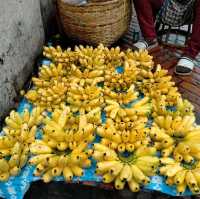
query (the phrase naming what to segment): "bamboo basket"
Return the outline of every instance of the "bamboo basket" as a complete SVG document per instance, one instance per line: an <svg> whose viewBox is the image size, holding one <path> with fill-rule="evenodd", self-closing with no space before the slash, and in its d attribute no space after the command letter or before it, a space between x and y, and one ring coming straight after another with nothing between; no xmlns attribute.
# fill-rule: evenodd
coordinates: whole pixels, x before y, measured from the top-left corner
<svg viewBox="0 0 200 199"><path fill-rule="evenodd" d="M132 11L131 0L90 0L90 2L85 5L80 6L76 5L72 5L67 3L63 0L57 0L57 5L59 18L61 22L62 27L66 35L70 38L75 39L81 42L85 42L92 45L97 45L102 42L105 46L109 46L118 40L128 29L131 18Z"/></svg>

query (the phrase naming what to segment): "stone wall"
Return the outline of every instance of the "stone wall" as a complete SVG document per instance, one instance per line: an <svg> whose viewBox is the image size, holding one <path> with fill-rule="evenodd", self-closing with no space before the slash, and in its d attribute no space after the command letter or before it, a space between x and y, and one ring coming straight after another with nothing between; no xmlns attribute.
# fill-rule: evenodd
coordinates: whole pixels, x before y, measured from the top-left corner
<svg viewBox="0 0 200 199"><path fill-rule="evenodd" d="M23 87L24 83L30 75L33 68L33 64L35 59L41 51L44 42L45 36L44 32L44 27L47 27L47 22L53 11L53 7L52 0L5 0L1 1L0 12L0 120L4 117L14 105L14 99L17 95L20 89Z"/></svg>

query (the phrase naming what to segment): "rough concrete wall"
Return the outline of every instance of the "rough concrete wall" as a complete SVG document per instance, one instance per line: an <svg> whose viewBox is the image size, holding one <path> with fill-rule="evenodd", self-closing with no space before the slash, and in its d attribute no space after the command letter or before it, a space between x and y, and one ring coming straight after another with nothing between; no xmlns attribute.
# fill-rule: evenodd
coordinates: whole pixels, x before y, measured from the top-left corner
<svg viewBox="0 0 200 199"><path fill-rule="evenodd" d="M41 14L40 9L40 0L2 0L0 7L0 119L4 116L14 104L14 99L28 77L31 73L35 57L40 53L43 44L44 38L44 32Z"/></svg>

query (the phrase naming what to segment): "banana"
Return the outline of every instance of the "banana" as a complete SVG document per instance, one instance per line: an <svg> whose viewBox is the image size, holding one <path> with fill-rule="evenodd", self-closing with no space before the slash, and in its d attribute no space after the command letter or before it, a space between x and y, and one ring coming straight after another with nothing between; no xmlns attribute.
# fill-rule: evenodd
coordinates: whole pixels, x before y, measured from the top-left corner
<svg viewBox="0 0 200 199"><path fill-rule="evenodd" d="M74 165L71 167L70 167L72 171L72 172L75 176L79 176L79 177L84 175L84 173L83 169L78 166Z"/></svg>
<svg viewBox="0 0 200 199"><path fill-rule="evenodd" d="M52 170L50 169L47 171L46 171L42 177L43 182L48 183L53 179Z"/></svg>
<svg viewBox="0 0 200 199"><path fill-rule="evenodd" d="M126 164L126 166L125 164L121 171L119 177L121 181L130 181L132 177L132 169L131 171L132 167L130 167L130 166Z"/></svg>
<svg viewBox="0 0 200 199"><path fill-rule="evenodd" d="M17 166L15 166L9 170L10 174L10 175L15 176L17 176L20 172L20 168Z"/></svg>
<svg viewBox="0 0 200 199"><path fill-rule="evenodd" d="M185 170L182 171L182 170L178 172L177 172L174 178L174 182L178 185L179 184L183 184L184 182L187 171Z"/></svg>
<svg viewBox="0 0 200 199"><path fill-rule="evenodd" d="M183 194L185 191L187 186L186 182L181 183L183 184L178 184L177 187L177 191L179 194Z"/></svg>
<svg viewBox="0 0 200 199"><path fill-rule="evenodd" d="M120 190L124 189L125 185L125 181L122 181L119 176L115 179L115 184L114 184L116 189L119 190Z"/></svg>
<svg viewBox="0 0 200 199"><path fill-rule="evenodd" d="M0 181L4 182L8 181L10 174L9 176L9 172L3 172L5 173L1 173L0 176Z"/></svg>
<svg viewBox="0 0 200 199"><path fill-rule="evenodd" d="M106 183L111 183L115 178L115 176L110 173L107 173L103 175L103 182Z"/></svg>
<svg viewBox="0 0 200 199"><path fill-rule="evenodd" d="M4 173L8 171L9 170L9 166L8 162L4 159L0 159L0 173Z"/></svg>
<svg viewBox="0 0 200 199"><path fill-rule="evenodd" d="M52 167L51 174L53 177L60 176L62 173L62 168L57 166L53 168Z"/></svg>
<svg viewBox="0 0 200 199"><path fill-rule="evenodd" d="M66 181L68 182L72 181L73 175L72 171L69 167L65 167L63 170L63 175Z"/></svg>
<svg viewBox="0 0 200 199"><path fill-rule="evenodd" d="M138 183L133 179L132 179L129 181L128 182L129 187L132 192L138 192L140 189L140 187Z"/></svg>

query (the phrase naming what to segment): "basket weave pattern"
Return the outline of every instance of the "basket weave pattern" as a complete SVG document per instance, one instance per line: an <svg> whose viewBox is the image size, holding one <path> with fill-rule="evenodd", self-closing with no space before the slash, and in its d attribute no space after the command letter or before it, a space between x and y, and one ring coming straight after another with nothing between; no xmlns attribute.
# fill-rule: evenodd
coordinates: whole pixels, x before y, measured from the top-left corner
<svg viewBox="0 0 200 199"><path fill-rule="evenodd" d="M57 0L58 6L59 15L65 34L69 37L74 39L78 39L80 41L86 42L89 44L96 45L102 43L107 46L109 46L119 39L128 29L131 18L132 9L131 4L131 0L109 0L93 1L83 6L79 6L73 5L67 3L62 0Z"/></svg>

